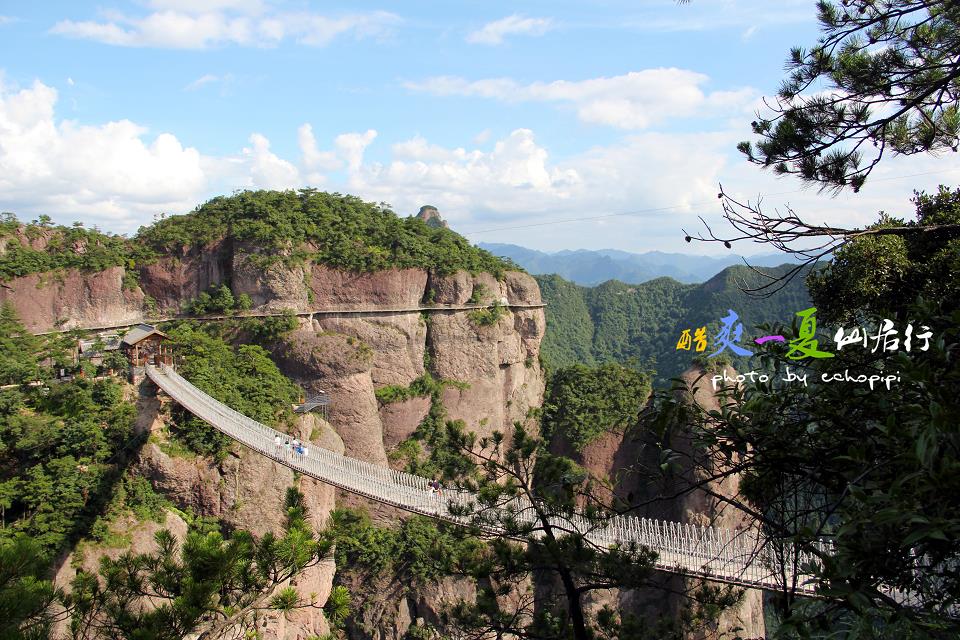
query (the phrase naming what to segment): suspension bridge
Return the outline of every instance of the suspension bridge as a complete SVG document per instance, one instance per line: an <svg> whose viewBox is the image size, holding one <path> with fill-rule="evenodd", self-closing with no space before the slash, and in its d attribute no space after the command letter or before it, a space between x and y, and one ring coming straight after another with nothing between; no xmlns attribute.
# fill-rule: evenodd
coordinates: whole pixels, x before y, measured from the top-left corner
<svg viewBox="0 0 960 640"><path fill-rule="evenodd" d="M304 456L277 445L277 438L288 439L288 435L266 426L234 410L199 390L167 364L146 366L146 374L156 385L180 405L234 440L266 457L305 475L347 491L396 508L464 526L475 526L479 520L488 533L505 533L503 522L542 525L534 504L520 498L493 508L479 505L475 495L467 491L444 489L441 496L431 490L428 479L341 455L312 445ZM781 591L785 585L804 595L816 596L810 576L802 573L803 568L816 561L815 555L796 554L781 545L764 544L752 529L743 531L620 515L601 520L572 516L552 516L547 522L558 532L579 532L592 544L606 548L634 544L649 548L658 554L655 566L659 570L753 588ZM820 550L828 550L825 542Z"/></svg>

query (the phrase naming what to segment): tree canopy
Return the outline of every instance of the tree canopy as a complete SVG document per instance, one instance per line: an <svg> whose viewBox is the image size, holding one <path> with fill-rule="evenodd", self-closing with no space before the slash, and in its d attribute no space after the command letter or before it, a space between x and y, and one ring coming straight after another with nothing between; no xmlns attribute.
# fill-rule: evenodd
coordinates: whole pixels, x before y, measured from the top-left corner
<svg viewBox="0 0 960 640"><path fill-rule="evenodd" d="M811 49L793 48L787 61L788 74L771 106L773 114L760 116L751 125L759 140L738 146L750 161L781 174L791 174L830 191L850 187L857 191L886 153L905 155L959 150L960 136L960 6L953 0L820 0L817 5L823 35Z"/></svg>

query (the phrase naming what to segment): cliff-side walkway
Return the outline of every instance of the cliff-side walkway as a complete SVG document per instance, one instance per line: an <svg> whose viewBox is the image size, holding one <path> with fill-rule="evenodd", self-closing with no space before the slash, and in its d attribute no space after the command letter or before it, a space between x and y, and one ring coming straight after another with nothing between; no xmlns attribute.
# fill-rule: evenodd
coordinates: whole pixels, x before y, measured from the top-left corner
<svg viewBox="0 0 960 640"><path fill-rule="evenodd" d="M77 331L85 332L117 330L136 326L143 323L155 324L181 320L191 320L201 322L218 322L232 320L271 318L289 316L312 319L316 317L369 317L413 313L449 313L489 309L493 305L487 304L443 305L434 304L403 307L365 307L351 306L300 311L291 310L258 312L247 311L234 314L208 315L198 316L180 315L145 318L118 324L76 327L31 333L36 336L59 334ZM501 306L512 311L530 309L542 309L546 307L546 303L509 303Z"/></svg>

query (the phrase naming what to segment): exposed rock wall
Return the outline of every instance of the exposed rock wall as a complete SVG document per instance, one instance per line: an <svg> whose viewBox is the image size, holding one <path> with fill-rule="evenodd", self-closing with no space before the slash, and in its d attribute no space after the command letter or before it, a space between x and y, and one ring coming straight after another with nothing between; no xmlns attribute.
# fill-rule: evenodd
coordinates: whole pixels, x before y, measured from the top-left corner
<svg viewBox="0 0 960 640"><path fill-rule="evenodd" d="M282 534L286 515L283 506L288 488L296 486L303 493L309 521L315 530L322 529L335 505L335 493L332 487L303 476L296 478L290 469L237 446L220 464L206 458L170 456L156 441L150 441L141 451L135 466L136 473L150 480L156 489L174 501L178 507L198 515L217 517L231 527L248 530L260 537L267 533ZM267 613L259 629L265 639L304 639L327 634L330 629L321 609L307 608L285 615L274 612ZM302 598L323 604L329 596L336 568L331 558L300 573L295 585ZM343 442L327 422L313 415L300 417L294 433L303 440L340 453L344 451ZM162 440L163 436L155 433L153 438Z"/></svg>
<svg viewBox="0 0 960 640"><path fill-rule="evenodd" d="M112 267L100 272L87 274L74 270L29 275L0 284L0 304L10 302L29 331L36 332L137 322L143 317L143 307L144 295L139 288L125 288L123 283L124 269L120 267Z"/></svg>
<svg viewBox="0 0 960 640"><path fill-rule="evenodd" d="M734 497L739 493L739 476L731 475L719 480L709 480L709 469L691 468L672 480L655 480L660 462L658 448L641 426L622 433L605 433L578 451L560 436L551 442L551 452L572 458L597 480L597 494L610 498L614 496L630 504L644 504L638 515L659 519L748 531L752 524L744 514L710 494ZM591 594L587 601L588 608L597 611L606 606L652 621L662 617L679 619L681 609L692 603L681 594L694 592L699 581L668 574L656 574L652 588L630 591L608 590ZM689 635L688 640L717 640L728 637L761 638L765 636L762 591L747 589L739 605L726 611L715 621ZM718 399L711 389L709 378L701 378L703 370L695 366L681 376L687 386L686 400L709 410L719 409ZM681 438L673 446L684 460L702 459L689 438ZM704 482L704 490L688 490L697 482ZM727 373L735 378L737 373L731 370Z"/></svg>

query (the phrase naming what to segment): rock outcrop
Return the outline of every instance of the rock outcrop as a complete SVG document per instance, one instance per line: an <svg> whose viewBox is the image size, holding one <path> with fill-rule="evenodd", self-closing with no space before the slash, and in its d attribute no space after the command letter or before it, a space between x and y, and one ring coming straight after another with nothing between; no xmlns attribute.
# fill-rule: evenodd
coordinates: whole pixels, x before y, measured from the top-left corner
<svg viewBox="0 0 960 640"><path fill-rule="evenodd" d="M29 331L38 332L85 327L105 326L137 323L144 317L144 294L138 287L125 285L124 278L125 270L121 267L112 267L102 271L88 274L75 270L70 270L27 275L1 284L0 289L0 304L10 303Z"/></svg>

